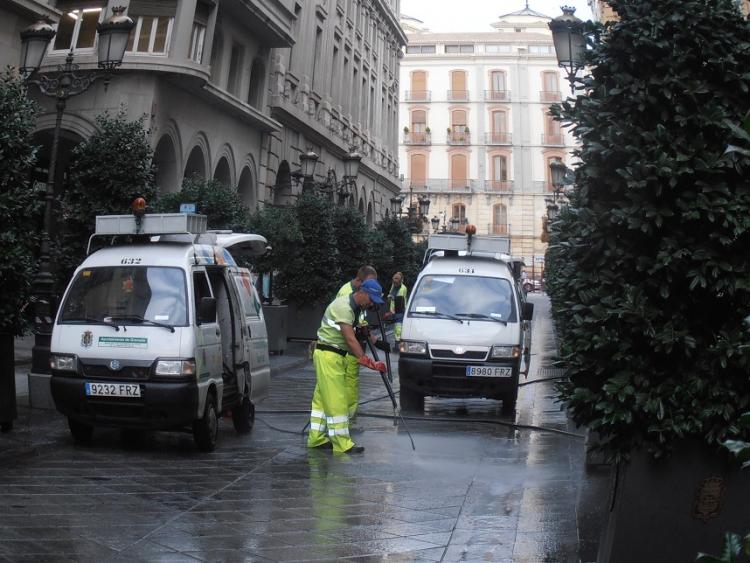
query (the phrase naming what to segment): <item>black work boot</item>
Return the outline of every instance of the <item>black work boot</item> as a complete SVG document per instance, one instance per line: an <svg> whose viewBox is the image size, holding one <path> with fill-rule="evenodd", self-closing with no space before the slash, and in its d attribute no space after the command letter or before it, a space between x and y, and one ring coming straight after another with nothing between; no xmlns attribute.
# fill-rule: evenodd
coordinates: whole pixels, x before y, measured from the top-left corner
<svg viewBox="0 0 750 563"><path fill-rule="evenodd" d="M348 450L343 453L352 454L359 454L363 453L365 449L364 446L354 446Z"/></svg>

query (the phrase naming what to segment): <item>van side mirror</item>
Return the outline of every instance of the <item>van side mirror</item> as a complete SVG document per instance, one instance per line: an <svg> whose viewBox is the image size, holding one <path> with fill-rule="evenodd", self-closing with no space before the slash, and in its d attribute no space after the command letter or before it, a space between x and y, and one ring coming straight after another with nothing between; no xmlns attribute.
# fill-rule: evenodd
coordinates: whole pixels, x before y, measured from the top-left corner
<svg viewBox="0 0 750 563"><path fill-rule="evenodd" d="M405 300L403 296L400 295L395 297L394 301L395 313L398 314L403 314L405 311Z"/></svg>
<svg viewBox="0 0 750 563"><path fill-rule="evenodd" d="M533 317L534 305L535 304L527 302L523 303L522 312L522 320L526 321L530 321Z"/></svg>
<svg viewBox="0 0 750 563"><path fill-rule="evenodd" d="M198 324L211 323L216 321L216 299L212 297L202 297L199 304L198 317Z"/></svg>

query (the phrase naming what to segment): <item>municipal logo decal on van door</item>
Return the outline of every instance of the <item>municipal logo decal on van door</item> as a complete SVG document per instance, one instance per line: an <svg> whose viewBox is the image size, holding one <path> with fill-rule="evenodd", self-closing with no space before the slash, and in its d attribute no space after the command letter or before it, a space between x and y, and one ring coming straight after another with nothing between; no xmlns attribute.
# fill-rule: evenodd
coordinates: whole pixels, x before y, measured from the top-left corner
<svg viewBox="0 0 750 563"><path fill-rule="evenodd" d="M91 346L93 341L93 333L90 331L86 331L82 333L81 340L81 346L85 348L87 348Z"/></svg>

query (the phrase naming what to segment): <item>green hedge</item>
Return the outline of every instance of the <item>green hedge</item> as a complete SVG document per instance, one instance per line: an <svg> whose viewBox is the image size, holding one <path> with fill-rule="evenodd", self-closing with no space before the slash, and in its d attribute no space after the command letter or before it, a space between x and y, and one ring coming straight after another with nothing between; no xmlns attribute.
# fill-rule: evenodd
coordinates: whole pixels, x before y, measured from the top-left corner
<svg viewBox="0 0 750 563"><path fill-rule="evenodd" d="M586 92L554 108L555 114L572 127L581 144L575 191L559 219L551 224L546 276L569 383L560 390L576 421L598 431L610 451L622 454L642 445L657 456L666 453L677 439L697 436L713 444L736 432L739 415L750 407L750 334L743 322L750 311L750 158L741 154L725 155L726 145L736 139L731 124L740 123L750 108L750 26L730 0L611 0L621 20L607 26L588 54L590 74L579 84Z"/></svg>

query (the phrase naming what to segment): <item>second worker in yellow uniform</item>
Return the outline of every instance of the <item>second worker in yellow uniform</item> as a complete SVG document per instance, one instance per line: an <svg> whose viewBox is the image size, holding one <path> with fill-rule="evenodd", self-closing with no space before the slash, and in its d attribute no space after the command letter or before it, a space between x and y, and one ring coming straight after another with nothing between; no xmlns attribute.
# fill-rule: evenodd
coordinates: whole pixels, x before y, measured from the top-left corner
<svg viewBox="0 0 750 563"><path fill-rule="evenodd" d="M355 416L358 407L359 393L359 373L360 367L357 357L352 354L348 354L346 358L347 360L346 381L348 397L348 411L350 418ZM336 297L348 296L357 291L363 282L370 279L377 280L377 273L374 267L369 265L364 265L358 269L356 277L352 280L344 284L337 293ZM365 326L367 323L364 311L357 317L355 326ZM358 338L361 347L365 347L366 343L362 338Z"/></svg>

